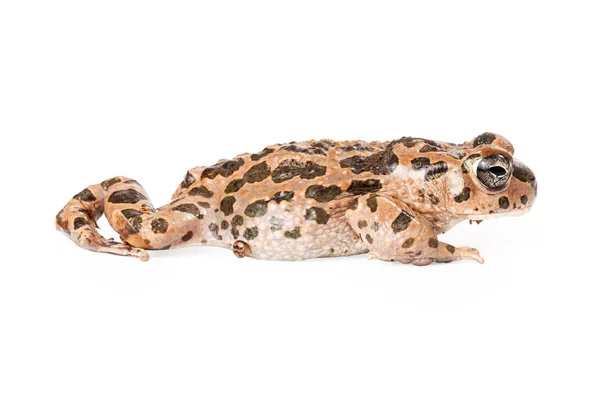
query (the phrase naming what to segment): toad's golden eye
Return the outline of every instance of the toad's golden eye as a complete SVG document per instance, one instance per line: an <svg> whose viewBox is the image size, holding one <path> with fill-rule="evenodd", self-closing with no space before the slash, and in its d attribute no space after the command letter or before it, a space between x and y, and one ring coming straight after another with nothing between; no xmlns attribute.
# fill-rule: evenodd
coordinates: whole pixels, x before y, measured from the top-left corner
<svg viewBox="0 0 600 400"><path fill-rule="evenodd" d="M499 191L505 188L509 182L512 171L512 166L510 161L505 157L501 155L494 155L486 157L479 160L474 163L474 170L479 181L488 189L492 191Z"/></svg>

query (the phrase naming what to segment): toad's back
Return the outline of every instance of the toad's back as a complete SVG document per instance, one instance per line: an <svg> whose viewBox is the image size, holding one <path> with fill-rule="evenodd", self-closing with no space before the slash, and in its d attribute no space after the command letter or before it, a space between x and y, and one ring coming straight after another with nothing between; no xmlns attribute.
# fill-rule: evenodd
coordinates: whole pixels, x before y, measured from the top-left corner
<svg viewBox="0 0 600 400"><path fill-rule="evenodd" d="M317 257L347 255L373 251L374 237L402 231L411 222L431 231L430 237L447 229L466 216L456 213L457 207L466 214L491 205L465 203L472 190L466 186L464 176L476 154L473 149L484 150L481 146L512 155L512 145L499 135L484 134L472 141L459 145L415 138L404 138L389 142L341 141L324 140L273 145L255 154L246 153L208 167L190 169L174 195L171 203L156 210L151 205L143 189L136 181L118 177L90 187L75 197L81 204L84 232L88 232L92 244L99 240L90 224L101 206L93 203L106 196L106 214L125 242L135 248L115 247L120 244L98 244L104 248L112 247L123 254L145 255L139 249L158 249L187 246L192 244L211 245L233 248L238 256L251 255L258 258L292 260ZM57 219L58 227L73 235L62 214ZM446 201L449 194L459 198L449 208ZM463 257L472 258L474 253L465 250ZM424 259L430 262L441 257L436 255ZM362 215L363 202L370 215Z"/></svg>

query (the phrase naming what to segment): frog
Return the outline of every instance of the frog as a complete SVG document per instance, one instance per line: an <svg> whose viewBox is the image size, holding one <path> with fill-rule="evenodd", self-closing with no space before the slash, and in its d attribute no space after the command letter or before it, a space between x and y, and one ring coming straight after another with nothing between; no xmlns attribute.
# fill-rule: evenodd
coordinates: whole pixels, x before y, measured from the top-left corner
<svg viewBox="0 0 600 400"><path fill-rule="evenodd" d="M371 258L421 266L463 260L484 261L477 249L442 242L438 237L462 221L478 222L503 216L519 216L530 210L537 197L537 181L531 169L514 157L514 147L505 137L495 133L487 132L461 144L407 136L382 142L357 140L338 141L325 139L271 145L258 152L241 154L231 159L223 159L210 166L193 168L187 171L168 204L155 208L144 188L136 180L123 176L117 176L87 187L75 195L56 216L56 228L85 250L136 257L143 261L149 260L148 250L164 250L195 246L217 246L231 250L236 257L287 261L366 254ZM106 239L98 232L97 221L103 214L122 240Z"/></svg>

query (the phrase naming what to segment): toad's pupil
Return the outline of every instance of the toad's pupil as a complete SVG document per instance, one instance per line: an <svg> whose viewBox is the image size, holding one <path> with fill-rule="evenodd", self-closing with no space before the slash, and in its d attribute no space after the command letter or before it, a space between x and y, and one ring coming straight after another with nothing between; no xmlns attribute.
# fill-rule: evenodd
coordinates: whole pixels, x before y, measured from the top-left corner
<svg viewBox="0 0 600 400"><path fill-rule="evenodd" d="M502 176L506 174L506 170L502 167L498 166L494 166L489 169L490 172L497 176Z"/></svg>

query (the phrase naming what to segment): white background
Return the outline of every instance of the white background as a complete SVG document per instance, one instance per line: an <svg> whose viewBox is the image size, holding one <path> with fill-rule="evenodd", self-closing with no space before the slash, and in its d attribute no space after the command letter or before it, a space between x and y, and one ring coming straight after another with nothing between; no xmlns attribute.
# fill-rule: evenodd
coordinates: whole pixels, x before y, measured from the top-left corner
<svg viewBox="0 0 600 400"><path fill-rule="evenodd" d="M112 1L7 1L0 3L1 260L0 273L0 399L288 399L598 399L600 350L597 210L600 86L598 11L591 2L545 2L221 1L202 2ZM157 206L167 202L188 168L281 142L316 138L386 140L410 135L461 143L487 130L503 134L514 143L517 156L534 170L539 182L539 199L529 215L472 225L461 224L443 237L447 242L479 248L487 263L466 262L418 267L369 260L364 256L290 263L237 259L227 250L204 248L152 253L149 262L82 251L54 229L54 216L72 195L88 185L122 173L143 183Z"/></svg>

